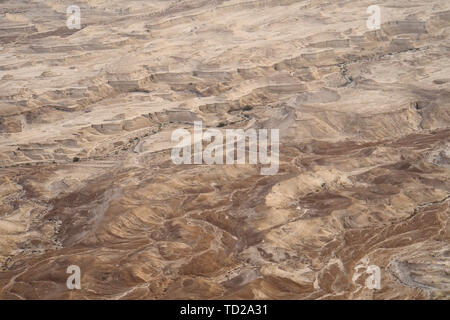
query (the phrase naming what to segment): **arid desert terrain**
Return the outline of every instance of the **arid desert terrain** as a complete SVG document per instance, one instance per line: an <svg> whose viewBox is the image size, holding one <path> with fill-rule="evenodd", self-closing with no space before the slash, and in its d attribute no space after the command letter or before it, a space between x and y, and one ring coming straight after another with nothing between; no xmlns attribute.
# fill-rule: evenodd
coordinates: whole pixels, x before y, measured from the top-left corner
<svg viewBox="0 0 450 320"><path fill-rule="evenodd" d="M0 0L0 299L450 299L450 0L201 0ZM195 121L201 121L206 129L279 129L279 171L273 175L261 175L260 164L173 164L171 133L180 128L191 130ZM67 267L75 265L81 269L81 289L69 289ZM80 28L68 28L68 6L80 7ZM369 6L380 6L380 28L368 28ZM369 267L380 269L379 287L368 287Z"/></svg>

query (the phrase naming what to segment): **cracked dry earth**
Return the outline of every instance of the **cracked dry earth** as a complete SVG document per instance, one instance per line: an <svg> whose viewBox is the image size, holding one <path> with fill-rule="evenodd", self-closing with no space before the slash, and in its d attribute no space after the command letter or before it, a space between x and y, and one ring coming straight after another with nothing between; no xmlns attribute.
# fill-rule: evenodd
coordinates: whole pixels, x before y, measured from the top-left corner
<svg viewBox="0 0 450 320"><path fill-rule="evenodd" d="M81 9L81 30L66 28L66 8L75 1L0 0L0 299L450 299L449 199L450 193L450 2L446 0L388 0L380 2L382 29L371 31L366 27L367 7L375 3L365 0L311 1L287 0L203 0L161 1L76 0ZM195 120L201 120L206 128L280 128L280 167L277 175L262 176L257 165L174 165L170 158L172 131L179 128L191 129ZM381 271L381 289L367 289L361 266L377 265ZM67 290L67 269L71 264L81 267L81 290Z"/></svg>

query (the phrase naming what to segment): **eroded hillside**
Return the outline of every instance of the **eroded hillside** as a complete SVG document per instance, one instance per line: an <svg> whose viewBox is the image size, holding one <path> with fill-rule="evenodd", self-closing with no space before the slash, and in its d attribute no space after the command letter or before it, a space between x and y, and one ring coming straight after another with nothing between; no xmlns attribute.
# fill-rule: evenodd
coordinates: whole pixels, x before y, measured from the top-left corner
<svg viewBox="0 0 450 320"><path fill-rule="evenodd" d="M2 0L0 17L0 299L180 299L450 299L449 201L450 195L450 1L388 0L381 2L381 30L367 30L369 0L310 1L288 0L200 0L162 1L77 0L81 13L81 30L66 28L66 10L72 1ZM261 176L258 165L175 165L171 159L171 133L178 128L191 129L195 120L210 128L280 128L280 167L277 175ZM377 265L381 270L381 289L369 290L359 266ZM67 290L67 266L78 265L82 273L82 290Z"/></svg>

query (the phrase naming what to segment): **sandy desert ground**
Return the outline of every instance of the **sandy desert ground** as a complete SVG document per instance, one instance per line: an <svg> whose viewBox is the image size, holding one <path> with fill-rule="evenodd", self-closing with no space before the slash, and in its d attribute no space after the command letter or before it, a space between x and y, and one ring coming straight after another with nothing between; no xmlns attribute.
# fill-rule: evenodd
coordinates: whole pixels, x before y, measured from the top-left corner
<svg viewBox="0 0 450 320"><path fill-rule="evenodd" d="M450 299L450 40L450 2L446 0L329 0L149 0L0 0L0 299ZM195 120L210 128L276 128L280 130L280 166L277 175L260 175L259 165L175 165L171 159L171 133L178 128L191 128ZM372 264L381 268L381 288L367 288L365 268ZM77 4L81 10L81 29L68 29L66 8ZM376 4L381 8L381 29L369 31L367 7ZM66 284L70 264L81 269L81 290L68 290Z"/></svg>

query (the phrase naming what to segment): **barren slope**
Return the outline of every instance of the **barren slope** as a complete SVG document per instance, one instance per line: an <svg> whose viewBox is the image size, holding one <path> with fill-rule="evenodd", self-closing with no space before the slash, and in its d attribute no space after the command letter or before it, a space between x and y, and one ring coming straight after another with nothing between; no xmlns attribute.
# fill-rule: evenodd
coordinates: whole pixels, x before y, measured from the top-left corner
<svg viewBox="0 0 450 320"><path fill-rule="evenodd" d="M0 40L0 299L86 298L129 299L237 299L450 299L449 201L450 197L450 1L386 0L381 5L382 30L369 31L366 25L368 0L311 1L285 0L214 0L150 1L80 0L82 30L69 30L66 26L66 9L73 1L5 0L1 1ZM276 176L262 176L256 165L174 165L170 157L172 130L192 127L194 120L202 120L205 128L280 128L280 170ZM365 276L354 269L361 264L381 267L381 290L369 290L364 286ZM66 289L67 266L79 265L82 272L82 290Z"/></svg>

